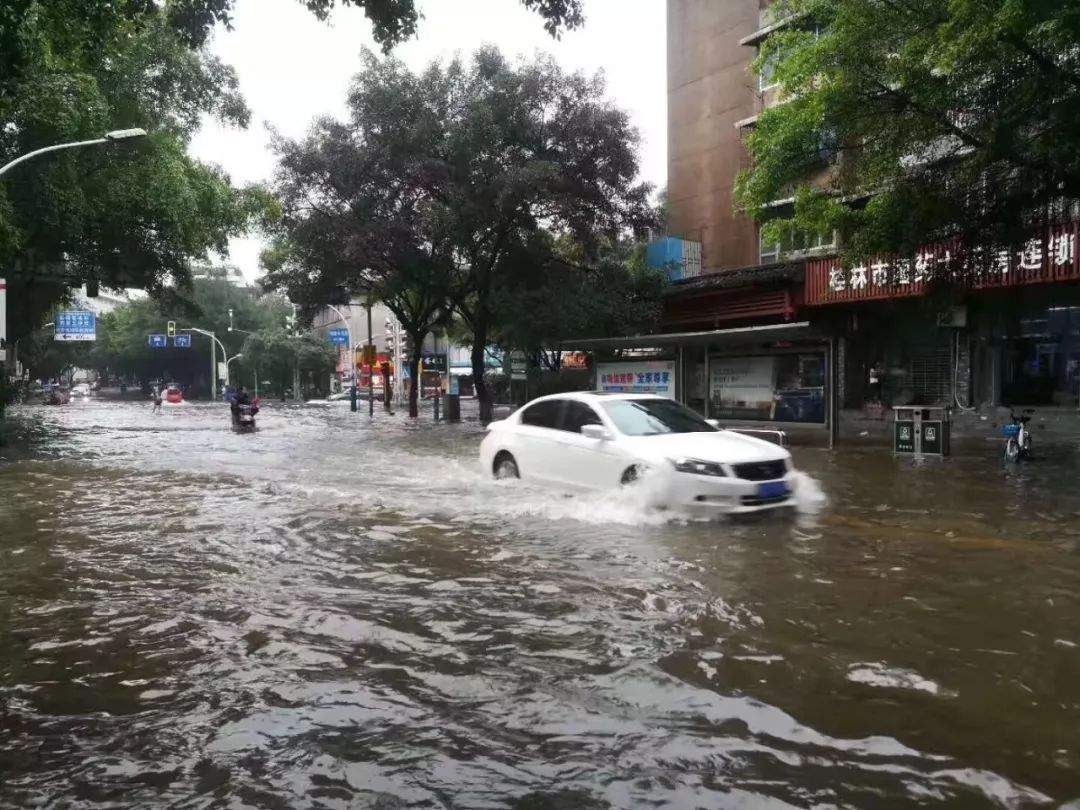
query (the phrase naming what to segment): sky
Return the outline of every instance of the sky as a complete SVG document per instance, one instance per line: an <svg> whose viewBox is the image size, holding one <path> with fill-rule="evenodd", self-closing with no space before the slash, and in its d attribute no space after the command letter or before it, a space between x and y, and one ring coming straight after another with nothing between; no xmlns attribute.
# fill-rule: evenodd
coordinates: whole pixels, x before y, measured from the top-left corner
<svg viewBox="0 0 1080 810"><path fill-rule="evenodd" d="M266 125L289 137L302 137L313 118L325 114L344 118L344 101L351 78L359 68L362 48L378 51L363 11L350 7L336 9L329 22L320 22L296 0L237 0L232 31L218 29L210 45L214 53L237 70L240 88L253 114L247 130L227 129L209 118L188 148L192 155L203 161L220 165L238 185L271 180L275 164ZM666 185L666 71L665 0L584 0L586 26L555 40L545 32L540 16L525 9L517 0L417 0L422 16L415 38L397 47L393 53L415 71L434 61L469 55L484 44L496 44L508 55L530 57L540 50L552 54L566 69L605 73L610 99L628 111L641 136L641 177L659 187ZM232 241L230 259L252 280L259 276L258 256L263 244L257 235Z"/></svg>

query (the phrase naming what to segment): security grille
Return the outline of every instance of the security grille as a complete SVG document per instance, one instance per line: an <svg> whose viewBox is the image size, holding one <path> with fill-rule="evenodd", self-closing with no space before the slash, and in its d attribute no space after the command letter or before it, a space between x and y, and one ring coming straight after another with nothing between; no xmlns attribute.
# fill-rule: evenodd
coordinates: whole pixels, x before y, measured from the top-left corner
<svg viewBox="0 0 1080 810"><path fill-rule="evenodd" d="M951 399L951 349L949 343L942 342L916 347L911 357L911 387L916 403L926 405L938 405L948 403Z"/></svg>

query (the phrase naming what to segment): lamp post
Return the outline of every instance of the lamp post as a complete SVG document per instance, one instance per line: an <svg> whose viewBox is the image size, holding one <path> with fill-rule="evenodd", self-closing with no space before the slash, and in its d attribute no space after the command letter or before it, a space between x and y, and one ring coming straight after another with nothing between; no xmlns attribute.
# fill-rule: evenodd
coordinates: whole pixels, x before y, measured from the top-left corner
<svg viewBox="0 0 1080 810"><path fill-rule="evenodd" d="M60 143L37 149L20 156L0 167L0 176L24 162L44 154L67 149L98 145L127 140L146 136L146 131L140 128L130 128L107 132L103 137L89 140ZM0 306L0 349L6 339L6 314L4 306ZM4 279L0 278L0 301L4 300L4 290L6 286ZM7 360L5 352L0 360L0 374L5 374L4 367Z"/></svg>
<svg viewBox="0 0 1080 810"><path fill-rule="evenodd" d="M27 153L11 161L0 168L0 176L21 163L43 154L69 149L117 142L146 136L146 131L140 128L131 128L108 132L102 137L88 140L62 143L48 146Z"/></svg>
<svg viewBox="0 0 1080 810"><path fill-rule="evenodd" d="M187 327L179 330L180 331L196 332L211 338L211 400L216 402L217 396L217 370L216 353L217 345L221 347L223 358L227 358L227 351L224 345L216 336L214 332L200 329L195 327ZM225 384L229 385L228 366L228 360L226 360L226 371Z"/></svg>

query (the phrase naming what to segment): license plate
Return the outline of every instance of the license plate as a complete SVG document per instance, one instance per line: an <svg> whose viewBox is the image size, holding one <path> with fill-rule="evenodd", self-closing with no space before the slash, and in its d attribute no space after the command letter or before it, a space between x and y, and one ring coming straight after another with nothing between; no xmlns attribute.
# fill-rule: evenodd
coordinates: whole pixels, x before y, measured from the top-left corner
<svg viewBox="0 0 1080 810"><path fill-rule="evenodd" d="M770 482L759 485L758 490L758 497L765 499L769 499L776 498L788 495L790 491L787 484L781 480L776 482Z"/></svg>

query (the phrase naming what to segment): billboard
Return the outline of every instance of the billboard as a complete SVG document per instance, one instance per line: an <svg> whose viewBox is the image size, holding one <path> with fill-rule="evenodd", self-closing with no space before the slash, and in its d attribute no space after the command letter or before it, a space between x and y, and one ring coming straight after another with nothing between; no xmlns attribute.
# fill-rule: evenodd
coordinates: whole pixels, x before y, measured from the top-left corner
<svg viewBox="0 0 1080 810"><path fill-rule="evenodd" d="M602 392L641 393L657 394L675 399L675 361L663 361L643 360L605 363L597 363L597 390Z"/></svg>

